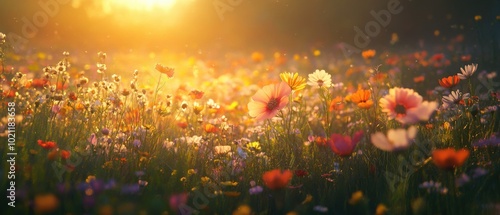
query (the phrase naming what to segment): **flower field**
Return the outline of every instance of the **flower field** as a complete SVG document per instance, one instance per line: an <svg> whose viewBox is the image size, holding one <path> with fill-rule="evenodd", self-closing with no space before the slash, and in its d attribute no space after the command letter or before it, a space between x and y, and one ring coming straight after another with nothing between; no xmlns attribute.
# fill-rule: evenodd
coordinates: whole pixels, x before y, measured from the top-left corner
<svg viewBox="0 0 500 215"><path fill-rule="evenodd" d="M213 56L161 52L142 55L135 53L50 53L40 52L17 54L9 50L4 34L0 34L1 80L0 127L1 183L7 197L2 205L2 214L310 214L500 214L500 132L499 125L500 83L495 69L479 63L479 56L457 54L461 46L459 38L448 43L448 49L426 49L407 51L381 50L365 50L348 58L334 57L326 50L291 53L284 51L254 51L247 53L222 53Z"/></svg>

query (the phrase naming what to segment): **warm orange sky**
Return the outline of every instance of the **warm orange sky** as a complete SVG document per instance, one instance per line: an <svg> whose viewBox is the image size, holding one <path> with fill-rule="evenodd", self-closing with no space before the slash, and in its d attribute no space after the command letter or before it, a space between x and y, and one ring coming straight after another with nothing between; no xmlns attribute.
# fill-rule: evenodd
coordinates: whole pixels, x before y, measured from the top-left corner
<svg viewBox="0 0 500 215"><path fill-rule="evenodd" d="M50 16L46 25L37 29L36 35L28 39L30 44L45 45L98 47L119 49L140 48L154 49L191 47L248 48L291 48L306 49L311 46L329 45L340 42L352 43L354 35L353 26L363 26L373 19L369 12L386 9L389 0L316 0L307 1L290 0L178 0L170 9L156 8L150 11L142 11L119 9L114 5L102 5L102 1L118 1L116 0L79 0L79 5L75 5L76 0L41 0L41 2L59 2L59 10ZM500 14L500 0L479 1L467 0L421 0L415 1L401 0L400 3L404 9L401 13L393 16L389 25L382 30L371 45L387 44L391 34L395 32L399 34L401 40L414 44L421 38L431 38L434 30L439 29L444 34L470 33L476 35L476 31L488 31L489 25L482 26L473 20L474 14L481 14L486 22L494 22L496 14ZM0 31L7 33L11 32L22 36L23 17L30 20L43 9L36 1L23 0L17 1L4 1L0 5ZM222 13L222 20L214 6L214 2L219 2L220 7L224 6L228 11ZM232 7L229 2L242 2ZM452 26L465 26L464 30Z"/></svg>

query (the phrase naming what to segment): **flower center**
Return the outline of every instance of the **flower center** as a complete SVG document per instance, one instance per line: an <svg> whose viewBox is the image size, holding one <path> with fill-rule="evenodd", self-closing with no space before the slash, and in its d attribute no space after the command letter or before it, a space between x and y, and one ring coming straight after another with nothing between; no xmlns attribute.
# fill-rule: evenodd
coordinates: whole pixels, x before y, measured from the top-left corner
<svg viewBox="0 0 500 215"><path fill-rule="evenodd" d="M323 84L325 82L322 80L318 80L317 83L320 88Z"/></svg>
<svg viewBox="0 0 500 215"><path fill-rule="evenodd" d="M406 114L406 109L403 105L397 104L395 108L395 112L398 114Z"/></svg>
<svg viewBox="0 0 500 215"><path fill-rule="evenodd" d="M275 98L271 98L267 104L266 108L268 109L266 110L274 110L277 106L278 108L279 100L280 99Z"/></svg>

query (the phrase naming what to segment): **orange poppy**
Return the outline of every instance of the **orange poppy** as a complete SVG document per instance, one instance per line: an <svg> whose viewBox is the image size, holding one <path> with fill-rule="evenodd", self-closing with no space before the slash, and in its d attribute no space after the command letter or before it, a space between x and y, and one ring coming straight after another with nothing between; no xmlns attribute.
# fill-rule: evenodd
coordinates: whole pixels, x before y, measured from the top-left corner
<svg viewBox="0 0 500 215"><path fill-rule="evenodd" d="M45 141L39 140L37 141L38 145L39 145L43 148L47 149L51 149L55 147L56 147L56 143L52 141Z"/></svg>
<svg viewBox="0 0 500 215"><path fill-rule="evenodd" d="M61 150L60 153L61 158L65 160L69 158L71 154L69 151L65 150Z"/></svg>
<svg viewBox="0 0 500 215"><path fill-rule="evenodd" d="M31 87L40 89L45 87L48 83L48 80L46 79L34 79L28 84L30 85L25 87Z"/></svg>
<svg viewBox="0 0 500 215"><path fill-rule="evenodd" d="M201 99L203 97L204 93L203 91L193 90L189 93L189 95L193 100L196 99Z"/></svg>
<svg viewBox="0 0 500 215"><path fill-rule="evenodd" d="M368 50L362 51L362 57L365 59L372 59L376 54L376 50L370 49Z"/></svg>
<svg viewBox="0 0 500 215"><path fill-rule="evenodd" d="M441 79L439 80L438 81L440 85L441 86L445 88L451 88L457 85L460 81L460 79L458 75L452 75L454 76L449 76Z"/></svg>
<svg viewBox="0 0 500 215"><path fill-rule="evenodd" d="M322 146L326 146L327 140L325 137L317 136L314 139L314 141L317 145Z"/></svg>
<svg viewBox="0 0 500 215"><path fill-rule="evenodd" d="M264 173L262 177L265 184L269 189L273 190L285 188L292 178L293 174L292 171L288 170L282 171L279 169L273 169L275 170L268 171Z"/></svg>
<svg viewBox="0 0 500 215"><path fill-rule="evenodd" d="M462 166L469 156L471 152L467 149L462 149L458 150L458 151L452 148L447 148L445 149L437 149L432 152L432 156L434 164L438 167L442 169L446 169L449 170Z"/></svg>
<svg viewBox="0 0 500 215"><path fill-rule="evenodd" d="M425 76L423 75L419 75L421 76L414 77L413 80L415 83L420 83L424 82L425 78Z"/></svg>
<svg viewBox="0 0 500 215"><path fill-rule="evenodd" d="M205 132L210 133L214 133L218 132L218 128L215 126L211 124L205 124L204 128Z"/></svg>
<svg viewBox="0 0 500 215"><path fill-rule="evenodd" d="M344 105L343 98L339 96L337 96L337 97L333 99L330 103L329 110L331 112L335 110L336 111L342 110L344 109Z"/></svg>
<svg viewBox="0 0 500 215"><path fill-rule="evenodd" d="M359 88L357 92L353 94L352 94L350 98L352 102L357 104L358 107L364 109L368 109L373 105L373 101L370 99L371 93L369 90L364 90L360 88Z"/></svg>

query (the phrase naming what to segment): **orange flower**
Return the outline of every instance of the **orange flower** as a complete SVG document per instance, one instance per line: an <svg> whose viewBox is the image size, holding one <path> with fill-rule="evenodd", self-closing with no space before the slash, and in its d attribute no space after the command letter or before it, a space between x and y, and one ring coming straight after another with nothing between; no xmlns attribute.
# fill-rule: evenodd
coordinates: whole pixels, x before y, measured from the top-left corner
<svg viewBox="0 0 500 215"><path fill-rule="evenodd" d="M353 103L356 103L359 108L368 109L373 105L373 101L370 99L371 93L369 90L364 90L360 88L359 88L357 92L353 94L352 94L350 98Z"/></svg>
<svg viewBox="0 0 500 215"><path fill-rule="evenodd" d="M437 149L432 152L432 157L435 165L440 168L442 169L451 170L457 167L458 167L462 166L469 156L470 153L468 149L461 149L457 151L455 149L451 148L448 148L444 149Z"/></svg>
<svg viewBox="0 0 500 215"><path fill-rule="evenodd" d="M421 76L414 77L413 80L415 83L420 83L424 82L425 78L425 76L423 75L419 75Z"/></svg>
<svg viewBox="0 0 500 215"><path fill-rule="evenodd" d="M51 151L47 154L47 159L52 161L56 159L57 158L59 154L57 149L55 149Z"/></svg>
<svg viewBox="0 0 500 215"><path fill-rule="evenodd" d="M275 170L268 171L264 173L262 177L265 184L269 189L273 190L285 188L293 176L292 171L288 170L282 171L278 169L273 169Z"/></svg>
<svg viewBox="0 0 500 215"><path fill-rule="evenodd" d="M61 150L60 152L61 158L65 160L69 158L71 154L69 151L65 150Z"/></svg>
<svg viewBox="0 0 500 215"><path fill-rule="evenodd" d="M42 194L35 196L34 200L33 201L33 209L36 215L37 214L46 214L53 213L59 206L59 200L56 195L50 193L48 194Z"/></svg>
<svg viewBox="0 0 500 215"><path fill-rule="evenodd" d="M215 126L211 124L205 124L204 128L205 132L210 133L214 133L218 132L218 128Z"/></svg>
<svg viewBox="0 0 500 215"><path fill-rule="evenodd" d="M194 90L190 92L189 95L192 99L201 99L203 97L204 93L203 91Z"/></svg>
<svg viewBox="0 0 500 215"><path fill-rule="evenodd" d="M337 97L333 99L330 103L329 110L330 112L335 110L336 111L342 110L344 109L344 105L343 98L339 96L337 96Z"/></svg>
<svg viewBox="0 0 500 215"><path fill-rule="evenodd" d="M460 79L458 75L452 75L454 76L449 76L441 79L439 80L438 81L441 86L445 88L451 88L457 85L460 81Z"/></svg>
<svg viewBox="0 0 500 215"><path fill-rule="evenodd" d="M155 67L155 69L161 73L165 74L170 78L172 78L174 74L174 68L167 67L162 65L158 63L157 63Z"/></svg>
<svg viewBox="0 0 500 215"><path fill-rule="evenodd" d="M179 121L177 122L177 126L178 126L183 129L187 128L188 127L188 123L184 120Z"/></svg>
<svg viewBox="0 0 500 215"><path fill-rule="evenodd" d="M314 141L317 145L322 146L326 146L327 140L325 137L320 136L316 136L314 139Z"/></svg>
<svg viewBox="0 0 500 215"><path fill-rule="evenodd" d="M37 141L38 145L40 145L42 147L46 149L51 149L55 147L56 145L56 143L52 141L45 141L39 140Z"/></svg>
<svg viewBox="0 0 500 215"><path fill-rule="evenodd" d="M46 79L33 79L30 84L29 87L31 87L41 89L45 87L48 83L48 80Z"/></svg>
<svg viewBox="0 0 500 215"><path fill-rule="evenodd" d="M375 50L371 49L363 51L362 52L362 57L365 59L371 59L375 56L376 52Z"/></svg>

